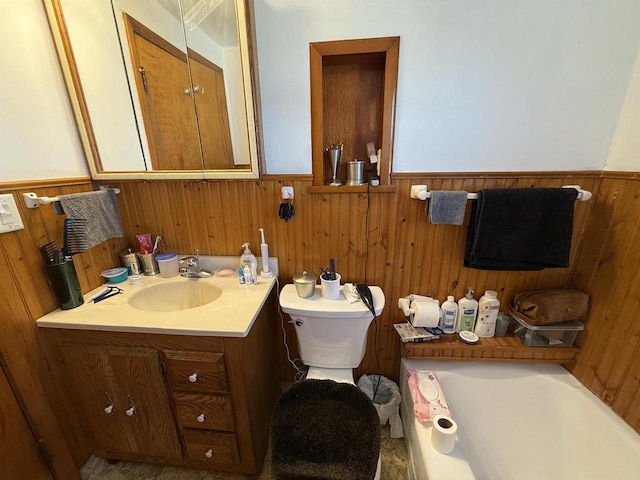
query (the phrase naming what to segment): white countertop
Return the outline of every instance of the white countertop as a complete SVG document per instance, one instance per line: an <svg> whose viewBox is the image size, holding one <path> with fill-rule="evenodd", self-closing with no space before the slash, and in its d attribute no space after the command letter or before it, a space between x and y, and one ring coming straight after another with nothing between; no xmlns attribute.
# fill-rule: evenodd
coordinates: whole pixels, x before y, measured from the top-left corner
<svg viewBox="0 0 640 480"><path fill-rule="evenodd" d="M237 277L218 277L191 279L180 277L164 278L157 276L142 276L142 284L132 286L128 281L117 284L124 292L95 304L91 300L113 284L105 284L83 295L85 303L79 307L68 310L57 309L37 320L37 327L163 334L238 337L246 337L276 282L275 278L258 277L258 285L240 285ZM153 284L176 281L209 282L221 288L222 294L215 301L199 307L169 312L146 311L134 308L128 304L128 299L133 293Z"/></svg>

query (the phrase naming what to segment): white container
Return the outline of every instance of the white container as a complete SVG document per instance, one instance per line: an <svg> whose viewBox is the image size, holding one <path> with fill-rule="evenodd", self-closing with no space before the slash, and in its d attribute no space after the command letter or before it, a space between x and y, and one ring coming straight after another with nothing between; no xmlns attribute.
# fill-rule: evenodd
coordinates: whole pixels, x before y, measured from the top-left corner
<svg viewBox="0 0 640 480"><path fill-rule="evenodd" d="M486 290L484 294L479 300L478 315L478 319L474 331L477 336L483 338L490 338L495 335L496 319L499 311L500 303L497 297L497 292L489 290Z"/></svg>
<svg viewBox="0 0 640 480"><path fill-rule="evenodd" d="M473 297L474 291L469 287L466 295L458 301L458 316L456 326L456 332L465 331L469 331L473 332L478 311L478 302Z"/></svg>
<svg viewBox="0 0 640 480"><path fill-rule="evenodd" d="M458 314L458 305L452 295L448 295L447 300L441 305L442 315L441 328L444 333L455 333L456 329L456 325Z"/></svg>
<svg viewBox="0 0 640 480"><path fill-rule="evenodd" d="M250 285L254 283L252 275L251 266L250 264L245 264L243 269L244 279L244 284L246 285Z"/></svg>
<svg viewBox="0 0 640 480"><path fill-rule="evenodd" d="M179 263L178 258L176 253L164 253L156 255L156 259L161 277L165 278L169 278L178 275L179 271Z"/></svg>
<svg viewBox="0 0 640 480"><path fill-rule="evenodd" d="M340 281L341 277L340 274L336 273L336 280L325 280L321 274L321 294L322 298L330 300L337 300L340 296Z"/></svg>

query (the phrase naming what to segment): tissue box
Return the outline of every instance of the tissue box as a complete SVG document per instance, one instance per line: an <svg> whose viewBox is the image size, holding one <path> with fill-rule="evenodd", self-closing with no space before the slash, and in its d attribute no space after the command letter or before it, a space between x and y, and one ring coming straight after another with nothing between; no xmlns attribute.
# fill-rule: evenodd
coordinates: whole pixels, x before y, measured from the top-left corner
<svg viewBox="0 0 640 480"><path fill-rule="evenodd" d="M584 326L581 322L576 320L547 325L534 326L527 324L524 320L512 316L511 324L511 328L514 334L520 338L526 346L535 347L570 347L572 346L579 331L583 330Z"/></svg>

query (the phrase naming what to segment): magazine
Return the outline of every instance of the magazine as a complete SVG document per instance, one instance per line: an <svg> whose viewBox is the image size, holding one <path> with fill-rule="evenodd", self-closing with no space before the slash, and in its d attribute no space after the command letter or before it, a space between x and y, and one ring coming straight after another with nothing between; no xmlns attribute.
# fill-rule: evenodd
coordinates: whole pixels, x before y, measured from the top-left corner
<svg viewBox="0 0 640 480"><path fill-rule="evenodd" d="M429 341L435 339L440 336L429 332L426 328L419 327L415 327L409 322L405 322L407 323L395 324L393 325L396 330L402 341L406 343L410 342L412 343Z"/></svg>

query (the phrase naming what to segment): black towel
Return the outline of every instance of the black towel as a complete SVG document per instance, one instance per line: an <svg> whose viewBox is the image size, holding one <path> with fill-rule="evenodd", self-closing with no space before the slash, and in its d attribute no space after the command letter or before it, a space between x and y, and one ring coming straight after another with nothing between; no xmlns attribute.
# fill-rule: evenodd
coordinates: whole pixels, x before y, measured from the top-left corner
<svg viewBox="0 0 640 480"><path fill-rule="evenodd" d="M479 191L477 203L472 207L471 217L463 266L487 270L539 270L549 267L568 267L569 262L573 222L574 205L578 192L572 188L519 188L515 189L491 189Z"/></svg>
<svg viewBox="0 0 640 480"><path fill-rule="evenodd" d="M270 436L271 450L271 472L274 479L283 480L321 479L330 480L371 480L375 476L380 447L380 424L378 414L372 402L364 392L352 384L338 383L331 380L314 380L308 379L292 385L280 396L272 419Z"/></svg>

